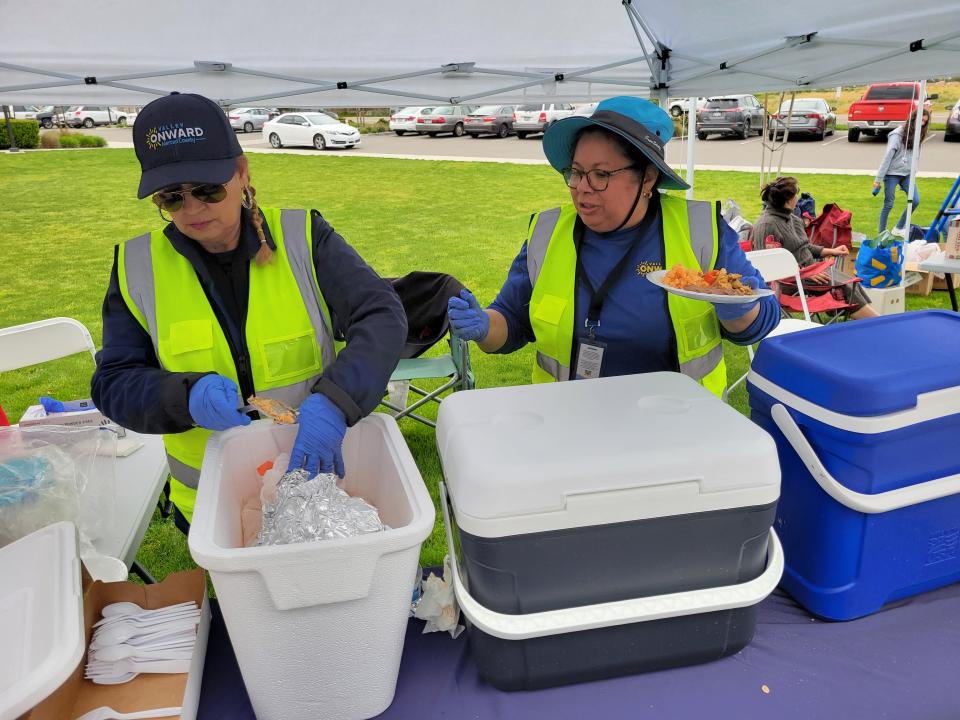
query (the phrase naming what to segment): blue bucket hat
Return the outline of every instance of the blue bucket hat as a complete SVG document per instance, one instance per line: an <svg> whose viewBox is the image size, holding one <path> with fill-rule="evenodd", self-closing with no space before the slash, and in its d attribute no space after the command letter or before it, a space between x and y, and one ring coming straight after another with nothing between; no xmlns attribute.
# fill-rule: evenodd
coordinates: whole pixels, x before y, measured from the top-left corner
<svg viewBox="0 0 960 720"><path fill-rule="evenodd" d="M673 135L673 122L665 111L650 101L627 96L618 96L601 101L590 117L573 116L560 120L547 130L543 138L543 150L551 166L559 172L571 166L577 134L586 127L597 126L622 137L646 156L660 172L656 187L683 190L690 188L665 162L665 147Z"/></svg>

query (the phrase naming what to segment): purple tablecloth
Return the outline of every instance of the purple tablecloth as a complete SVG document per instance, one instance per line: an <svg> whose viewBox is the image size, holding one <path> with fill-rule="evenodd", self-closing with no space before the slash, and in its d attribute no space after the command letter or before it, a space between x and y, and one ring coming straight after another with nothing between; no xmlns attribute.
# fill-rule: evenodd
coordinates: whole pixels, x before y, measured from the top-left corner
<svg viewBox="0 0 960 720"><path fill-rule="evenodd" d="M815 620L779 591L760 604L756 634L751 644L737 655L704 665L531 692L502 693L480 679L470 655L465 633L454 642L446 633L422 634L422 621L409 622L395 698L390 708L378 718L421 720L444 718L548 720L597 720L686 718L806 720L838 719L953 720L960 717L960 583L892 605L876 615L841 624ZM216 603L203 681L199 720L243 720L254 718Z"/></svg>

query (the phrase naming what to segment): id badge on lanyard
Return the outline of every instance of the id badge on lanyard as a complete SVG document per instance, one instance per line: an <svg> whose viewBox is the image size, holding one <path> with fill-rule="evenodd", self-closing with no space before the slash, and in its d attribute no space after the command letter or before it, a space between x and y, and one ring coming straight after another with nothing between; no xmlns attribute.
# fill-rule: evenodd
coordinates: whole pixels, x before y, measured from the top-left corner
<svg viewBox="0 0 960 720"><path fill-rule="evenodd" d="M596 331L600 326L600 316L605 299L611 288L627 266L637 239L630 244L623 256L610 272L598 290L594 288L582 265L578 245L577 250L577 273L589 293L590 301L583 329L578 335L578 347L575 371L575 379L593 379L601 376L602 363L607 344L597 339Z"/></svg>
<svg viewBox="0 0 960 720"><path fill-rule="evenodd" d="M587 379L593 379L599 377L601 372L603 357L607 344L595 338L593 328L588 322L588 332L579 334L578 343L578 348L575 375L576 380Z"/></svg>

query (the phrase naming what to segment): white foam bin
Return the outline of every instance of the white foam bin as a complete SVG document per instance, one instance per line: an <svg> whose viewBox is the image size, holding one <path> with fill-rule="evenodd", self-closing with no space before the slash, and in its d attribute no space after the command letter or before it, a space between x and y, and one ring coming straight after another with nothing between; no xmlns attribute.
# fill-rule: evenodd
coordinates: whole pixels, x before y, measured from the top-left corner
<svg viewBox="0 0 960 720"><path fill-rule="evenodd" d="M346 471L344 490L375 505L389 530L357 537L278 546L242 548L240 517L244 499L260 491L256 467L292 447L298 425L276 425L266 420L211 436L206 450L189 540L190 552L197 563L209 571L253 709L260 720L359 720L383 713L393 699L421 543L433 529L434 507L415 463L392 416L372 414L348 430L343 448Z"/></svg>
<svg viewBox="0 0 960 720"><path fill-rule="evenodd" d="M85 646L82 591L76 527L70 522L58 522L36 531L0 549L0 720L14 720L51 694L70 676L82 658Z"/></svg>

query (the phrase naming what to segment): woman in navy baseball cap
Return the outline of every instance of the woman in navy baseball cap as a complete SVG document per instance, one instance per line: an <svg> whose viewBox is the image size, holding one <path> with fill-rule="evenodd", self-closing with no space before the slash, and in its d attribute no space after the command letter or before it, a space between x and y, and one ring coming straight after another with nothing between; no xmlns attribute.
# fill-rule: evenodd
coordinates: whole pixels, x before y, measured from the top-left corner
<svg viewBox="0 0 960 720"><path fill-rule="evenodd" d="M779 308L775 297L742 304L713 304L669 294L643 277L648 273L678 264L707 272L718 267L741 275L756 288L763 282L740 248L738 235L722 220L717 202L691 201L665 191L689 188L667 164L665 151L674 131L669 115L648 100L618 96L600 102L590 116L563 118L546 131L543 141L545 156L569 188L571 204L534 214L525 240L495 301L484 310L468 290L448 303L451 326L486 352L510 353L531 341L537 347L531 375L534 383L667 370L680 371L720 395L727 386L721 339L745 345L762 339L779 321Z"/></svg>
<svg viewBox="0 0 960 720"><path fill-rule="evenodd" d="M251 396L268 397L298 408L298 432L291 453L290 467L344 475L341 445L346 429L377 407L406 340L406 317L393 288L376 274L316 210L266 208L258 205L248 162L222 108L208 98L191 94L172 94L149 103L134 122L134 145L141 168L138 198L151 197L164 224L119 245L103 308L103 345L91 386L95 403L111 419L138 432L163 434L171 476L171 492L177 524L185 531L189 529L206 441L212 432L250 424L252 418L241 410ZM334 347L334 322L347 341L342 351Z"/></svg>

